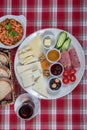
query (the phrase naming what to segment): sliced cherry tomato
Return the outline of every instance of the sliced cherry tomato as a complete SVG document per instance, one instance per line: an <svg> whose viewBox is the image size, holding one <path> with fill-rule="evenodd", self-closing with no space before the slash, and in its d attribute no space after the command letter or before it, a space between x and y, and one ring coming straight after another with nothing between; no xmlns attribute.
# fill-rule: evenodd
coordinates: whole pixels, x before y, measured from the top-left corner
<svg viewBox="0 0 87 130"><path fill-rule="evenodd" d="M63 75L63 76L68 77L69 73L68 70L64 70Z"/></svg>
<svg viewBox="0 0 87 130"><path fill-rule="evenodd" d="M76 73L76 69L70 69L69 74L71 75Z"/></svg>
<svg viewBox="0 0 87 130"><path fill-rule="evenodd" d="M72 74L71 76L70 74L70 80L71 82L75 82L76 80L76 75Z"/></svg>
<svg viewBox="0 0 87 130"><path fill-rule="evenodd" d="M68 77L63 77L62 81L64 84L68 84L69 82L69 81Z"/></svg>

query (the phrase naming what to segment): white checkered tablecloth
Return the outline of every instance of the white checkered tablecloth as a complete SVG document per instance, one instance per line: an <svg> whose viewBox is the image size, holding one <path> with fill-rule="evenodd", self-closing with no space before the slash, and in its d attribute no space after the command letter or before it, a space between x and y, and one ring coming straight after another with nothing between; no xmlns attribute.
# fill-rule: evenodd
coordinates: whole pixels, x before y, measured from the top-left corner
<svg viewBox="0 0 87 130"><path fill-rule="evenodd" d="M27 32L27 36L28 36L32 33L40 29L49 28L56 28L63 29L69 32L75 36L79 41L80 42L85 54L85 59L87 64L87 11L87 0L0 0L0 17L7 14L20 15L22 14L26 16L27 20L27 27L26 25ZM14 111L14 105L9 105L5 107L0 106L0 130L87 130L87 78L87 65L86 63L85 71L84 75L80 83L75 89L74 91L66 96L56 100L41 100L41 106L40 113L36 117L29 121L23 121L19 119L16 115ZM14 85L15 91L17 96L21 93L23 92L17 81L15 77L14 78ZM14 58L17 48L11 50L12 61L14 61Z"/></svg>

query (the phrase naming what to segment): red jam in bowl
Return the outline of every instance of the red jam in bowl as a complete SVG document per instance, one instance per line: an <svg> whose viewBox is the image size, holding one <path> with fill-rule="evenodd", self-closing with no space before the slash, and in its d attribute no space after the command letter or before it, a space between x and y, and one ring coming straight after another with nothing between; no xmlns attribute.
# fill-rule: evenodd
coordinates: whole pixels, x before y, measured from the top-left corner
<svg viewBox="0 0 87 130"><path fill-rule="evenodd" d="M52 64L50 68L50 73L54 76L61 76L63 72L63 68L62 64L58 63L54 63L56 64Z"/></svg>

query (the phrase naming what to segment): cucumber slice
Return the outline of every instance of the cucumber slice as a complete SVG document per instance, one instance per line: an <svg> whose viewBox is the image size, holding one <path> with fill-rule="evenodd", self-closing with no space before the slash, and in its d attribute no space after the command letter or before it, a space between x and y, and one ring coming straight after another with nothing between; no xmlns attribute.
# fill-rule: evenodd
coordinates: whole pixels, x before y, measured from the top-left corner
<svg viewBox="0 0 87 130"><path fill-rule="evenodd" d="M68 36L67 38L63 44L61 48L61 51L65 51L69 49L71 41L71 40Z"/></svg>
<svg viewBox="0 0 87 130"><path fill-rule="evenodd" d="M67 33L63 31L64 32L61 32L58 38L57 42L55 46L55 48L59 49L63 44L65 40L67 37Z"/></svg>

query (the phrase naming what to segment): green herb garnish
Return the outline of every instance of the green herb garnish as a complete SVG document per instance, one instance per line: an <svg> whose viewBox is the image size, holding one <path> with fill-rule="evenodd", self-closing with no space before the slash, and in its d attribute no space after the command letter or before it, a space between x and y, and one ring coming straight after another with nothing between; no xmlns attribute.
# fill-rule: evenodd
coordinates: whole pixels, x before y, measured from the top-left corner
<svg viewBox="0 0 87 130"><path fill-rule="evenodd" d="M8 23L6 26L6 34L5 32L6 36L12 36L13 37L18 36L18 33L15 31L11 29L11 23Z"/></svg>
<svg viewBox="0 0 87 130"><path fill-rule="evenodd" d="M7 31L5 32L6 36L9 36L9 32Z"/></svg>
<svg viewBox="0 0 87 130"><path fill-rule="evenodd" d="M18 33L16 31L12 30L11 32L11 36L14 37L14 36L18 36Z"/></svg>
<svg viewBox="0 0 87 130"><path fill-rule="evenodd" d="M11 26L11 23L9 23L6 25L6 29L9 30L10 30Z"/></svg>

